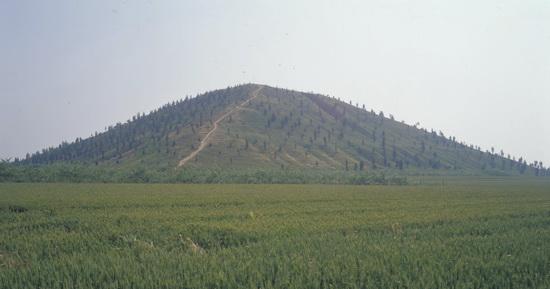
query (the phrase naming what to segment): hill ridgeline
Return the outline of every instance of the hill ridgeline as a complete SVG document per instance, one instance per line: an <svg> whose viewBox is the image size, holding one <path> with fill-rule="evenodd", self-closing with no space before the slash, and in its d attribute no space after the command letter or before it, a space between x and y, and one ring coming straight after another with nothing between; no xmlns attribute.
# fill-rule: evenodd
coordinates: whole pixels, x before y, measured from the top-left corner
<svg viewBox="0 0 550 289"><path fill-rule="evenodd" d="M445 172L501 174L538 174L546 169L538 162L529 164L522 158L515 158L502 152L484 151L476 146L466 144L443 133L396 121L392 115L372 111L363 105L348 103L333 97L255 84L246 84L205 93L192 98L186 98L166 105L147 114L138 114L125 123L119 123L86 139L79 138L70 143L65 142L54 148L48 148L14 162L20 164L37 164L76 163L96 166L100 168L131 168L143 166L156 170L209 169L274 169L364 171L389 170L408 173L423 172Z"/></svg>

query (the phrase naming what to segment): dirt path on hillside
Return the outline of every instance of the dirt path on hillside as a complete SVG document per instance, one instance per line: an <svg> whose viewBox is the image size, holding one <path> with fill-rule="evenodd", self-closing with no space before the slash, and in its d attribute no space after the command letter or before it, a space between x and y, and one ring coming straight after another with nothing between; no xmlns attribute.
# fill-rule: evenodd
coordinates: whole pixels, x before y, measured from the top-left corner
<svg viewBox="0 0 550 289"><path fill-rule="evenodd" d="M249 99L236 106L229 111L222 115L216 120L214 122L212 128L201 141L199 147L184 158L180 160L180 161L177 167L181 167L185 165L189 161L192 159L206 147L210 138L217 129L220 122L231 114L237 110L242 108L245 105L258 96L259 93L263 87L259 87L259 88L255 90L251 93L253 95Z"/></svg>

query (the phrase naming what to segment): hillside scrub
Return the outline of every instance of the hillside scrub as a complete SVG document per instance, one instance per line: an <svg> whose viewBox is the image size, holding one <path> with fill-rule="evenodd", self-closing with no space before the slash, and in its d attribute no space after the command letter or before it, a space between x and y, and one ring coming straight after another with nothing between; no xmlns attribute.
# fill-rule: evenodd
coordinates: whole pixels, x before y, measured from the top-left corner
<svg viewBox="0 0 550 289"><path fill-rule="evenodd" d="M358 104L353 105L334 97L254 84L246 84L208 92L194 97L188 97L165 105L147 114L140 113L123 123L118 123L101 132L96 132L87 138L79 138L13 160L15 164L32 165L81 164L112 169L116 178L120 178L118 170L128 171L134 169L133 175L124 176L131 181L136 180L150 181L158 178L153 170L164 173L177 167L188 169L257 170L287 168L302 170L354 171L353 175L366 171L368 175L375 171L397 171L401 175L416 171L441 171L448 175L458 173L492 175L549 175L550 171L539 161L528 162L521 156L516 157L494 148L484 149L433 129L429 129L399 121L393 115L374 111ZM72 171L65 171L63 178L71 178ZM148 168L145 173L140 167Z"/></svg>

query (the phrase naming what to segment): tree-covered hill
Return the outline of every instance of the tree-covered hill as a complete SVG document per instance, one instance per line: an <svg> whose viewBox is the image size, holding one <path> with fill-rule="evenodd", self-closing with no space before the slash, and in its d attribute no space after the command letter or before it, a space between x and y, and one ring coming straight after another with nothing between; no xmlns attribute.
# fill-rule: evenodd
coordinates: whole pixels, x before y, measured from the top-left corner
<svg viewBox="0 0 550 289"><path fill-rule="evenodd" d="M542 174L547 172L541 161L528 164L522 157L516 158L493 149L485 151L439 132L396 121L393 116L371 110L363 105L348 103L332 97L254 84L247 84L209 92L168 104L147 114L138 114L125 123L119 123L86 139L79 138L70 143L65 142L54 148L48 148L15 161L18 165L74 163L110 169L144 167L157 170L208 169L275 169L363 171L389 170L411 174L427 172L461 174Z"/></svg>

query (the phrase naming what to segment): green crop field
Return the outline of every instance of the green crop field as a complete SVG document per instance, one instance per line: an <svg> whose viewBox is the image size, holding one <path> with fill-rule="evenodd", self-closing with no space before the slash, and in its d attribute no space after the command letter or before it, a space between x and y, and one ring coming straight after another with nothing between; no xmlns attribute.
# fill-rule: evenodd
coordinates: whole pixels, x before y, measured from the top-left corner
<svg viewBox="0 0 550 289"><path fill-rule="evenodd" d="M534 179L460 179L412 180L409 186L257 185L97 184L0 184L0 288L339 288L550 288L550 181L544 178Z"/></svg>

